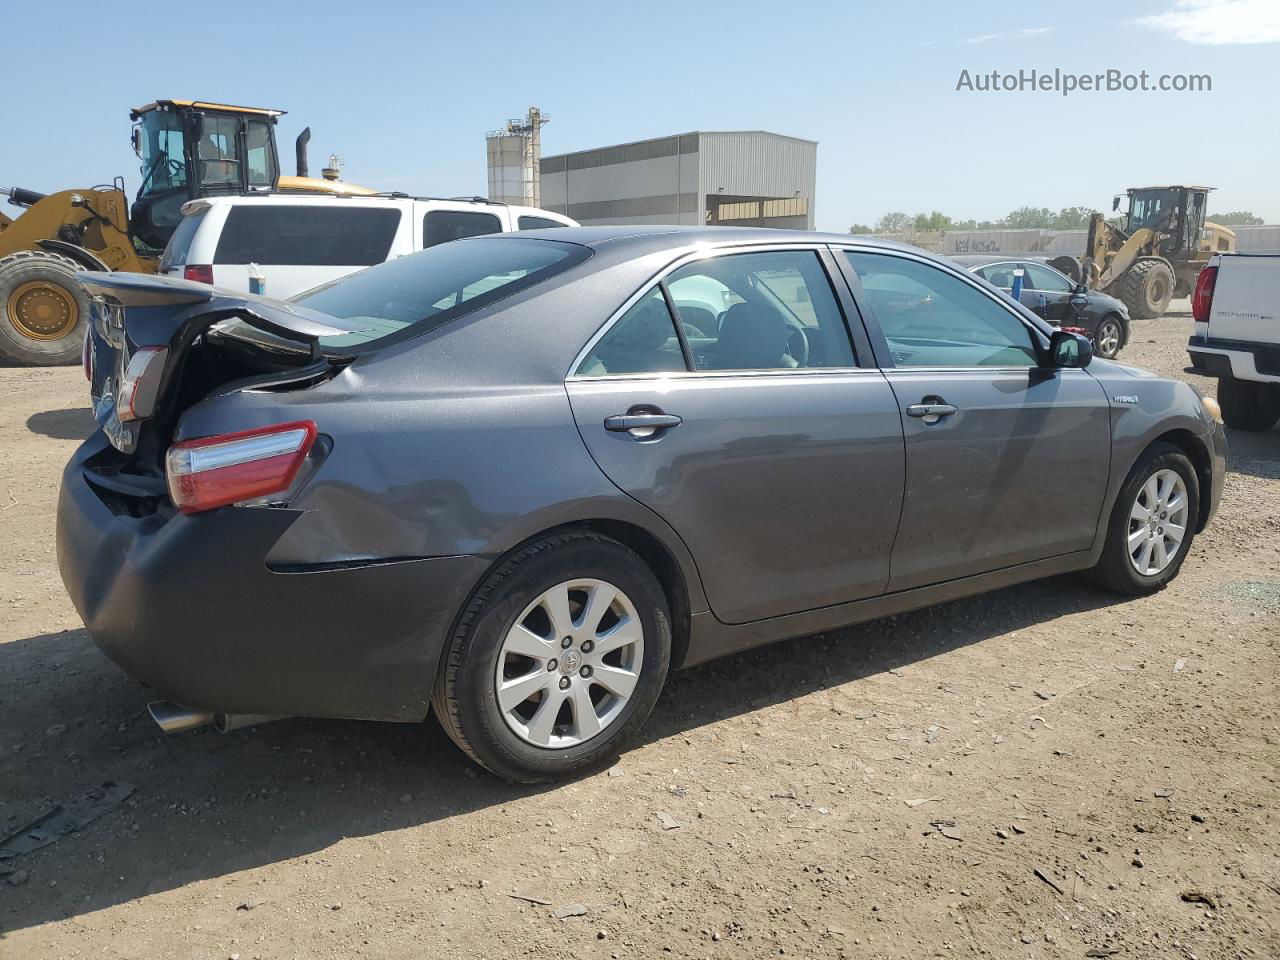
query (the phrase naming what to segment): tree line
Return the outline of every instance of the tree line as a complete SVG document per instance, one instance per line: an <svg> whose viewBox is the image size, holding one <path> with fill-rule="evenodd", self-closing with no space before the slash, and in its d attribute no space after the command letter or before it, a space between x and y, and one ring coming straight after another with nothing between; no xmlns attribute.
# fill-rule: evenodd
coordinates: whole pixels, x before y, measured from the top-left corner
<svg viewBox="0 0 1280 960"><path fill-rule="evenodd" d="M939 211L912 215L899 211L888 212L873 225L855 224L848 230L852 234L879 234L945 230L1036 229L1070 230L1087 228L1091 216L1097 211L1088 207L1073 206L1060 209L1056 212L1046 207L1021 207L997 220L955 220ZM1225 213L1208 215L1208 220L1224 225L1261 225L1266 221L1249 211L1233 211ZM1118 225L1121 218L1111 218Z"/></svg>

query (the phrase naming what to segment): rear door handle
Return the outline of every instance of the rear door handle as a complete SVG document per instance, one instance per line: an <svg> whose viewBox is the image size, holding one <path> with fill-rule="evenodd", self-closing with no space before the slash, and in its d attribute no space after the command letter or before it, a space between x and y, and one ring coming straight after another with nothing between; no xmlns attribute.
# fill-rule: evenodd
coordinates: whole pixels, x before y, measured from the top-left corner
<svg viewBox="0 0 1280 960"><path fill-rule="evenodd" d="M682 423L682 417L663 413L631 413L623 415L614 415L604 418L604 429L614 432L630 432L635 436L643 437L652 435L657 431L676 427Z"/></svg>

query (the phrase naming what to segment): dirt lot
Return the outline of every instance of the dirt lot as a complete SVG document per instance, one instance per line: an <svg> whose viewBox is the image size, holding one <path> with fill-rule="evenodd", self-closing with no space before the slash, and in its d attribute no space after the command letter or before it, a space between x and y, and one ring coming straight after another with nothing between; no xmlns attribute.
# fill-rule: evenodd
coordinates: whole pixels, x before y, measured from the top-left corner
<svg viewBox="0 0 1280 960"><path fill-rule="evenodd" d="M1280 434L1234 435L1225 504L1172 587L1157 596L1123 603L1068 576L859 627L784 643L676 675L639 745L607 773L557 788L516 788L473 770L432 721L421 727L292 720L225 735L207 731L165 738L144 715L147 694L104 659L87 638L61 588L53 551L54 502L62 463L90 424L79 370L1 370L0 377L0 833L111 778L137 786L129 802L78 833L8 864L19 872L0 878L0 957L256 958L613 957L1030 957L1280 957L1280 725ZM1139 324L1123 360L1180 376L1190 320L1185 314ZM586 913L561 919L554 912L575 904Z"/></svg>

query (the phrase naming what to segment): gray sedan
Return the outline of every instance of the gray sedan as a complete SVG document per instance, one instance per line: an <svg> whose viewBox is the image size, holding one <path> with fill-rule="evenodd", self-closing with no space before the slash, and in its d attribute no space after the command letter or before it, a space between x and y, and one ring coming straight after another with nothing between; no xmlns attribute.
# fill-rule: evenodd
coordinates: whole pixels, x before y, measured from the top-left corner
<svg viewBox="0 0 1280 960"><path fill-rule="evenodd" d="M1092 357L1087 338L1054 329L975 275L914 249L845 236L722 228L621 227L564 229L464 239L373 267L285 303L168 278L82 273L95 305L85 360L100 429L67 465L58 512L58 555L65 585L96 643L127 671L169 698L152 709L166 730L304 715L420 722L432 709L458 746L497 775L524 782L574 774L610 760L647 719L670 670L751 647L1072 570L1126 595L1160 591L1177 573L1222 496L1225 444L1215 404L1183 384Z"/></svg>

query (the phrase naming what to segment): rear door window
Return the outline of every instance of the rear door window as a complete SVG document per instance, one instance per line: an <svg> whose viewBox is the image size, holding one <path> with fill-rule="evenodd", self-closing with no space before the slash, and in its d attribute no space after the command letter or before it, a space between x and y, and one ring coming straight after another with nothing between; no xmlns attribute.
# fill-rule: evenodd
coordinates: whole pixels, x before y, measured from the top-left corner
<svg viewBox="0 0 1280 960"><path fill-rule="evenodd" d="M462 238L493 233L502 232L502 223L496 215L487 213L446 210L433 210L424 215L423 228L423 247L427 248L443 243Z"/></svg>
<svg viewBox="0 0 1280 960"><path fill-rule="evenodd" d="M387 259L401 216L399 209L374 207L327 207L298 204L242 204L231 208L219 239L214 258L214 264L301 265L328 266L366 266L382 262Z"/></svg>

